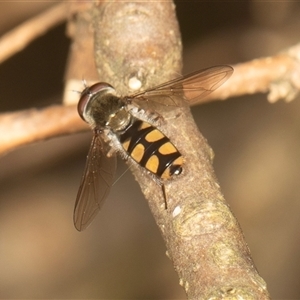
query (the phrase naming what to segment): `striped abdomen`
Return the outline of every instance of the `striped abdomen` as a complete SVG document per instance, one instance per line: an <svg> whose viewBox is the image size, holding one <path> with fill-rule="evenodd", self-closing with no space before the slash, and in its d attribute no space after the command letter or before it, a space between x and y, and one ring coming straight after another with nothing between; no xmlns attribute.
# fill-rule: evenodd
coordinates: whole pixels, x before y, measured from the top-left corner
<svg viewBox="0 0 300 300"><path fill-rule="evenodd" d="M130 127L127 128L124 133L119 135L121 144L130 157L138 163L142 167L143 167L161 179L168 179L175 175L179 175L182 171L183 157L170 140L160 131L149 123L136 119L135 119Z"/></svg>

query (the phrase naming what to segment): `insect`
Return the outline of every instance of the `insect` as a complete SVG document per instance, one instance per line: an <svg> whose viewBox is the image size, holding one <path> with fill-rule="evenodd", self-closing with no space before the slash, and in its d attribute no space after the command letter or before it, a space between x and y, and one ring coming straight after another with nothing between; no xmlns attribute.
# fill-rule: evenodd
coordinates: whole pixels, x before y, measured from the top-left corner
<svg viewBox="0 0 300 300"><path fill-rule="evenodd" d="M232 75L233 68L229 66L216 66L186 75L141 92L128 96L118 97L113 87L109 83L99 82L91 86L86 86L82 92L77 106L80 117L92 127L93 137L89 151L83 177L79 189L75 205L73 218L76 229L80 231L86 228L91 222L99 211L110 190L113 183L116 166L116 153L120 154L123 159L129 160L147 172L162 188L164 199L166 204L166 195L163 182L181 174L184 163L183 157L171 140L161 131L157 128L160 115L155 112L150 112L143 108L144 104L160 103L169 108L195 103L216 89Z"/></svg>

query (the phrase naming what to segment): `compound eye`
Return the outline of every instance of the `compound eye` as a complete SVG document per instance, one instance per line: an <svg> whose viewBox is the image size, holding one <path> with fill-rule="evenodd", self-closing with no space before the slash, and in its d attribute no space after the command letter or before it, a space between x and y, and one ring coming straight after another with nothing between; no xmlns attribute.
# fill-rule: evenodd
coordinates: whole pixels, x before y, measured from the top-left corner
<svg viewBox="0 0 300 300"><path fill-rule="evenodd" d="M82 92L77 106L78 113L83 120L86 121L85 116L84 118L84 113L87 106L87 105L93 96L103 90L109 88L113 88L110 84L103 82L99 82L91 86L87 86Z"/></svg>

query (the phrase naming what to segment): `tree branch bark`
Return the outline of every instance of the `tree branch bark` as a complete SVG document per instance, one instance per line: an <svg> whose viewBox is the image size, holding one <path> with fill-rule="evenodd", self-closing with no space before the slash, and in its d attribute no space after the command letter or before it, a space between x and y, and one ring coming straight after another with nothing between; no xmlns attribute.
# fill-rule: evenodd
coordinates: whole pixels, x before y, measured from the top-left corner
<svg viewBox="0 0 300 300"><path fill-rule="evenodd" d="M11 31L7 33L0 38L0 63L6 60L11 56L25 48L29 43L35 39L48 31L51 27L56 26L61 23L67 18L66 3L62 3L58 4L37 16L23 23Z"/></svg>
<svg viewBox="0 0 300 300"><path fill-rule="evenodd" d="M168 256L172 261L179 276L179 281L190 299L217 299L230 297L256 299L269 299L264 280L258 275L239 226L226 203L214 174L212 166L213 152L197 129L189 110L182 108L175 112L178 116L174 122L174 114L163 114L165 121L160 129L173 141L185 158L184 173L175 180L171 180L165 183L169 209L165 210L161 188L139 169L134 169L134 175L147 199L153 215L166 243ZM172 1L155 3L141 2L137 3L111 2L104 1L96 4L94 14L95 48L95 58L98 71L105 81L111 82L122 93L128 93L132 88L130 84L132 78L138 79L143 89L170 79L172 74L180 72L181 65L181 47L179 30ZM169 116L173 120L168 122Z"/></svg>
<svg viewBox="0 0 300 300"><path fill-rule="evenodd" d="M4 113L0 115L0 132L1 138L0 149L0 153L3 154L16 148L27 144L58 136L77 132L88 129L88 126L82 122L79 122L77 110L75 106L67 106L55 105L42 109L31 109L10 113Z"/></svg>
<svg viewBox="0 0 300 300"><path fill-rule="evenodd" d="M285 51L272 57L261 58L256 60L239 64L234 66L234 73L231 78L218 89L207 97L196 103L197 105L211 101L221 100L225 100L231 97L262 92L269 92L268 98L270 102L274 102L280 99L284 99L289 102L298 95L300 88L300 43ZM74 126L73 132L80 131L84 129L89 130L87 126L82 125L82 121L78 116L75 105L78 100L78 94L73 91L69 86L65 93L65 102L75 104L70 107L63 105L56 105L56 110L57 114L51 114L51 118L43 119L44 114L47 113L47 108L40 110L31 109L18 112L0 114L0 131L1 141L0 154L10 151L19 146L60 135L68 134L70 131L68 127ZM27 133L27 128L31 127L32 120L26 116L29 114L35 119L36 130L39 131L45 126L53 130L45 130L43 135L35 133L32 137ZM61 115L64 115L65 126L57 128L57 124ZM18 115L18 122L22 122L22 127L15 126L15 116ZM77 91L82 90L82 85L81 79L78 79ZM95 78L92 74L91 78ZM73 110L72 114L69 112ZM35 139L38 135L40 137Z"/></svg>
<svg viewBox="0 0 300 300"><path fill-rule="evenodd" d="M166 184L168 199L168 210L165 210L160 188L145 175L136 170L135 175L148 201L153 214L167 245L167 253L173 263L189 299L217 299L229 297L256 299L269 299L265 283L256 270L239 226L224 199L212 168L213 152L197 129L188 110L182 109L176 122L166 120L161 129L174 141L186 159L183 176ZM176 73L180 72L181 64L181 47L179 33L172 2L154 3L141 2L137 3L119 2L112 3L104 1L99 3L92 9L96 50L96 61L100 78L109 82L124 94L132 91L132 77L140 82L143 89L173 78ZM234 96L270 91L268 98L271 103L282 97L290 102L300 90L300 44L285 51L272 57L258 59L234 66L235 72L231 79L202 102L228 98ZM0 115L0 131L1 141L0 153L4 153L19 146L60 135L88 129L78 116L75 106L65 106L61 105L38 110L34 109ZM82 27L76 23L75 38ZM75 72L68 72L67 79L73 76ZM73 66L73 60L78 60L76 54L69 65ZM3 60L10 55L3 54ZM8 36L8 41L13 38Z"/></svg>
<svg viewBox="0 0 300 300"><path fill-rule="evenodd" d="M249 62L242 63L234 66L234 72L230 80L223 85L213 93L204 99L203 102L219 99L227 99L228 97L237 96L262 92L263 93L268 93L268 100L271 104L281 99L283 99L288 102L293 100L299 94L300 86L300 44L296 44L288 49L273 56L253 60Z"/></svg>

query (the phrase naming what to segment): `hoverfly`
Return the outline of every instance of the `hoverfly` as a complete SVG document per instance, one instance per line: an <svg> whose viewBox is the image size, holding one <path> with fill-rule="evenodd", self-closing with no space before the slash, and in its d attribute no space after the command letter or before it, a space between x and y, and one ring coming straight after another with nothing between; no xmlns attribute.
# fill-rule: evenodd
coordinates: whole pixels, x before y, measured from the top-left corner
<svg viewBox="0 0 300 300"><path fill-rule="evenodd" d="M74 224L77 230L81 231L89 225L99 211L110 190L113 183L116 166L116 153L120 154L123 159L129 160L147 172L162 188L166 203L166 196L163 182L181 174L184 162L181 154L173 143L163 132L158 129L157 121L159 114L142 108L145 103L162 103L167 107L182 106L184 102L189 105L206 96L215 90L229 78L233 72L233 68L229 66L215 66L186 75L141 92L128 96L118 97L113 87L109 83L99 82L91 86L86 86L82 92L78 104L78 112L81 118L90 125L93 130L93 136L84 173L77 196L74 211Z"/></svg>

